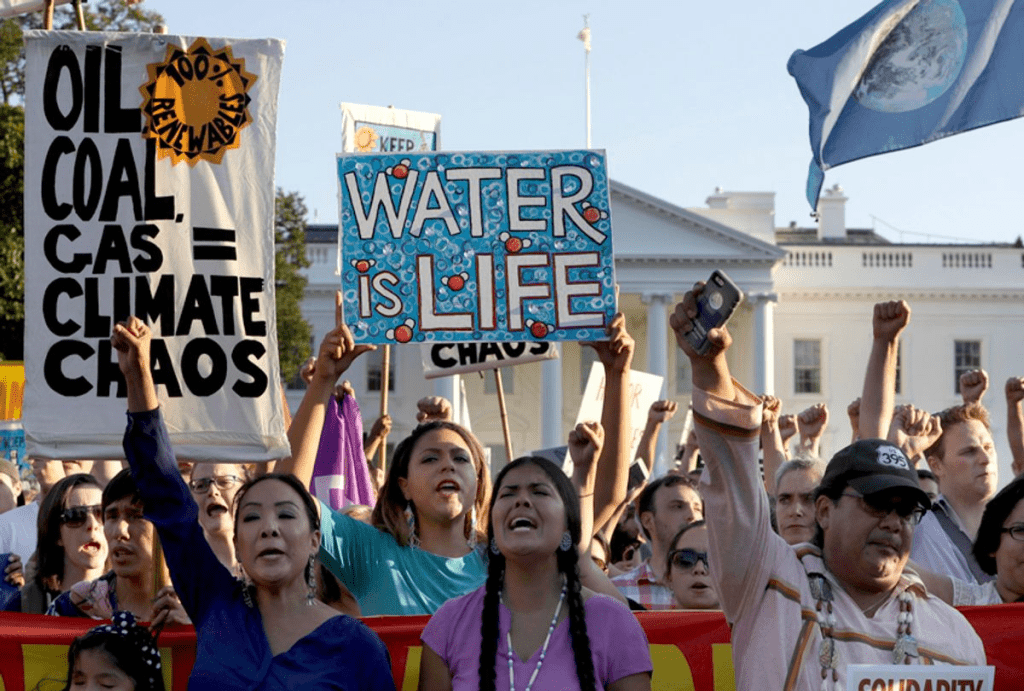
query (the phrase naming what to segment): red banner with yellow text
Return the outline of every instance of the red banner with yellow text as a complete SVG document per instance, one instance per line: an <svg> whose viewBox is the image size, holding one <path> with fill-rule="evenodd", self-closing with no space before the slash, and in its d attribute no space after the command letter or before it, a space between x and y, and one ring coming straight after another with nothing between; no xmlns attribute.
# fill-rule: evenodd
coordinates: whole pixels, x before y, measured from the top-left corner
<svg viewBox="0 0 1024 691"><path fill-rule="evenodd" d="M729 629L721 612L640 612L637 616L648 637L654 669L652 691L735 691L735 686ZM72 639L98 623L90 620L0 613L0 691L57 691L63 687L67 669L66 651ZM983 639L990 664L996 667L994 691L1017 691L1024 676L1024 664L1020 652L1024 647L1024 630L1020 625L1024 609L1021 605L962 608L964 613ZM421 650L419 636L428 616L369 617L362 620L379 635L389 648L397 688L403 691L416 691ZM172 691L186 691L187 681L195 656L195 635L191 627L170 627L162 633L159 642L164 664L165 685Z"/></svg>

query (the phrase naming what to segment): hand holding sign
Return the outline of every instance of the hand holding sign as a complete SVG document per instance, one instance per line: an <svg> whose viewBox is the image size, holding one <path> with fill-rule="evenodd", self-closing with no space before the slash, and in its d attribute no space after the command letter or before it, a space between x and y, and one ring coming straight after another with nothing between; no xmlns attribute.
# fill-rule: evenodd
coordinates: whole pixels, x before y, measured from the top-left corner
<svg viewBox="0 0 1024 691"><path fill-rule="evenodd" d="M377 349L375 345L361 344L356 344L351 332L344 321L342 306L342 295L340 291L336 291L336 326L323 338L313 371L313 379L333 386L341 376L351 365L355 359L366 352Z"/></svg>
<svg viewBox="0 0 1024 691"><path fill-rule="evenodd" d="M594 349L606 370L625 372L630 370L633 355L635 348L635 342L632 336L626 331L626 322L623 313L619 312L615 315L605 331L609 337L607 341L588 341L580 344Z"/></svg>

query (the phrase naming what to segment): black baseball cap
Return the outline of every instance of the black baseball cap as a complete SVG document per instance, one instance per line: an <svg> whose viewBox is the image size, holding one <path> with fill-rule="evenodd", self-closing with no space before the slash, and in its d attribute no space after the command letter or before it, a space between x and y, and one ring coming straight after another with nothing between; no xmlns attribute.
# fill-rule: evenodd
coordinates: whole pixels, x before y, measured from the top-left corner
<svg viewBox="0 0 1024 691"><path fill-rule="evenodd" d="M857 441L837 452L828 464L819 489L825 492L829 490L849 486L864 496L891 490L902 490L913 496L922 507L929 507L932 501L920 486L916 469L900 448L888 441L880 439L869 439Z"/></svg>

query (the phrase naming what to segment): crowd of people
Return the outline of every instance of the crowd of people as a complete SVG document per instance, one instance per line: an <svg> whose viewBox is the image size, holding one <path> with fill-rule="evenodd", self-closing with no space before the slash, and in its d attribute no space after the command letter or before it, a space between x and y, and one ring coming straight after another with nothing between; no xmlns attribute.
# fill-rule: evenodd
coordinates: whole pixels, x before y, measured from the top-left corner
<svg viewBox="0 0 1024 691"><path fill-rule="evenodd" d="M416 429L396 445L385 473L375 475L371 457L390 429L390 418L376 420L363 450L376 490L375 504L334 509L309 493L331 397L354 395L337 384L354 360L374 347L355 343L341 316L303 373L308 387L288 430L292 455L273 464L194 463L174 457L150 369L150 327L135 317L116 325L112 335L127 391L126 463L32 459L37 497L12 464L0 461L0 554L6 554L4 609L109 621L77 639L69 652L66 688L86 686L97 678L108 688L163 689L154 643L168 623L195 626L197 647L190 689L395 688L387 647L357 616L431 614L422 636L419 689L651 689L652 662L645 634L631 610L722 610L731 627L737 689L844 687L846 664L986 664L982 640L954 606L1024 600L1024 476L1000 490L989 416L982 402L990 381L981 369L961 376L962 404L935 414L911 405L894 405L898 339L910 322L911 310L902 300L875 305L863 389L848 409L852 442L829 459L820 457L820 441L831 417L822 403L788 415L777 397L752 393L731 377L726 356L733 341L727 327L708 331L709 347L697 353L688 338L704 286L698 283L669 318L681 351L691 362L693 427L670 472L652 478L657 432L679 409L673 400L652 405L636 458L630 458L629 379L634 343L620 314L607 327L608 340L592 342L607 379L601 420L578 424L567 437L572 473L540 457L521 457L502 467L493 481L480 442L452 419L446 400L422 400ZM1015 475L1024 471L1024 378L1011 378L1005 385L1007 428ZM633 464L641 465L647 480L630 482Z"/></svg>

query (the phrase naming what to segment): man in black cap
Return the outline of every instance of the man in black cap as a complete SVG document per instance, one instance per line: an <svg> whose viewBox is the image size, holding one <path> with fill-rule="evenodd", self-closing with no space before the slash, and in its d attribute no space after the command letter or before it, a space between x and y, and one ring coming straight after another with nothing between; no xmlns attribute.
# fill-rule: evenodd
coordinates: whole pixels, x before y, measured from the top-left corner
<svg viewBox="0 0 1024 691"><path fill-rule="evenodd" d="M771 530L768 499L757 466L762 401L731 379L725 355L732 340L726 328L709 330L710 349L698 356L686 338L697 315L697 298L705 288L699 283L676 308L670 320L678 342L692 364L694 421L706 468L702 488L709 531L710 567L723 610L731 626L737 689L845 689L848 664L907 664L930 663L984 665L987 659L980 639L962 614L928 593L918 576L906 567L915 526L928 502L912 466L900 450L884 440L862 440L838 452L828 466L815 498L816 536L812 543L792 547Z"/></svg>

